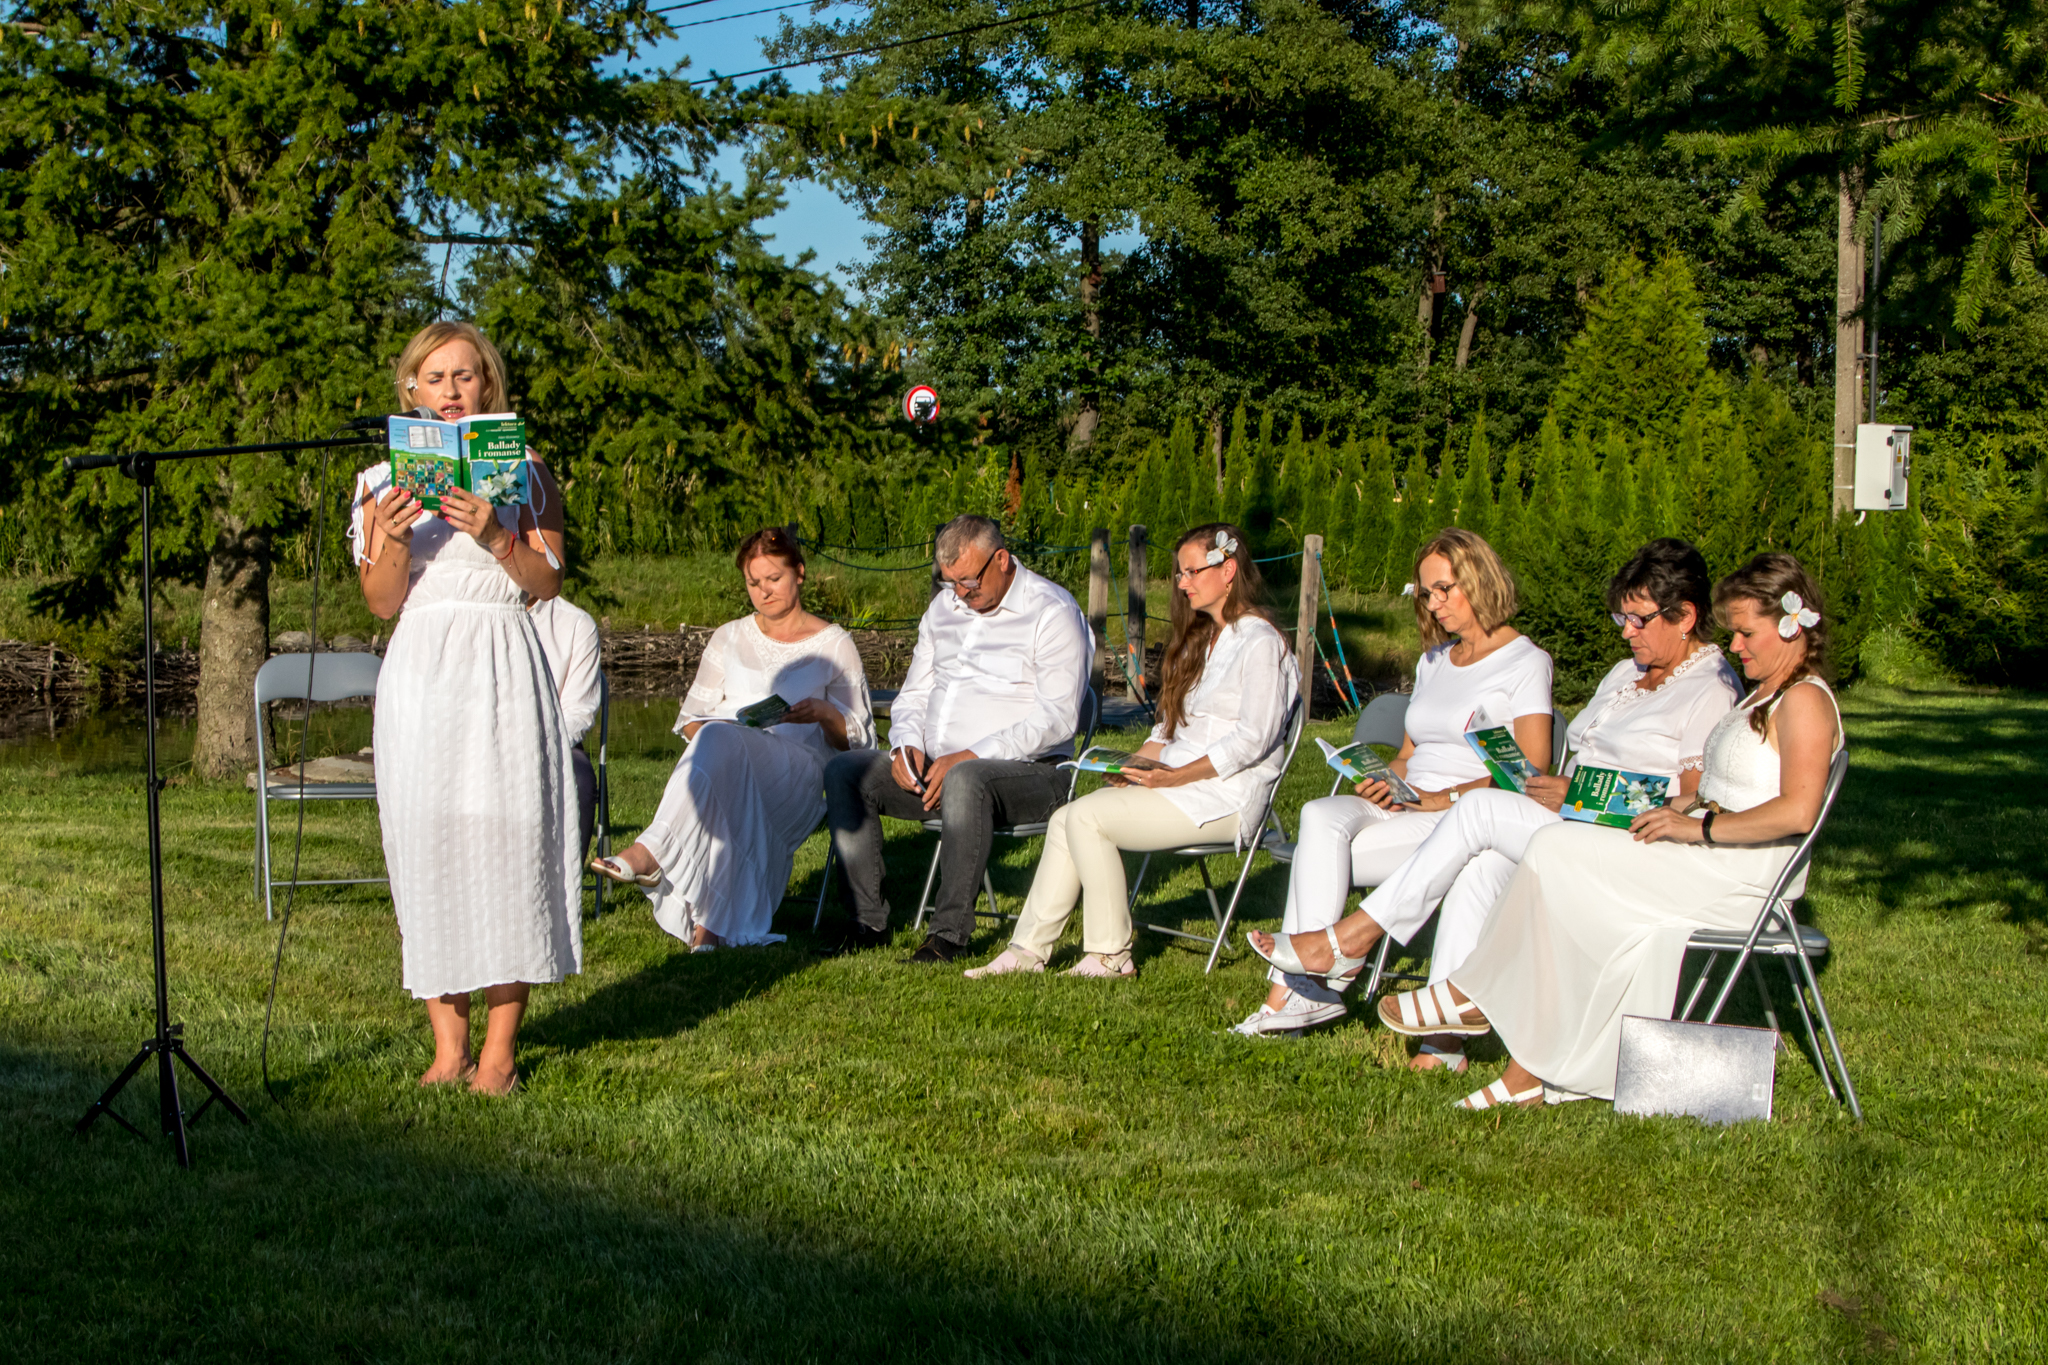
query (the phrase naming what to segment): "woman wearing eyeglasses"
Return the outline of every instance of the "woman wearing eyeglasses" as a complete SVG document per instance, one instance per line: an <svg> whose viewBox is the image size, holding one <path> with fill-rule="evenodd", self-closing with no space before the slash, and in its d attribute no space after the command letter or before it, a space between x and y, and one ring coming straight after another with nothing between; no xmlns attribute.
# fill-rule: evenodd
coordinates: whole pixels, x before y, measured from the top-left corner
<svg viewBox="0 0 2048 1365"><path fill-rule="evenodd" d="M1291 652L1263 604L1263 584L1237 527L1210 523L1187 532L1176 544L1171 637L1164 655L1157 724L1137 755L1157 766L1127 768L1107 786L1058 809L1049 822L1043 853L1011 944L990 963L964 973L970 979L1043 969L1079 900L1083 907L1083 956L1068 976L1129 977L1136 972L1121 850L1150 852L1200 843L1257 838L1253 822L1282 774L1286 720L1300 677Z"/></svg>
<svg viewBox="0 0 2048 1365"><path fill-rule="evenodd" d="M1470 531L1447 527L1422 545L1415 558L1414 607L1424 652L1418 661L1402 746L1390 766L1421 798L1411 806L1397 803L1389 785L1372 779L1355 785L1356 795L1336 795L1303 805L1282 934L1324 939L1342 915L1352 887L1384 884L1466 795L1491 786L1489 771L1464 736L1475 729L1509 726L1525 757L1540 770L1548 768L1552 749L1552 659L1507 623L1518 607L1514 581L1492 546ZM1301 1030L1345 1015L1340 989L1325 989L1279 952L1272 958L1270 996L1234 1030L1248 1036Z"/></svg>
<svg viewBox="0 0 2048 1365"><path fill-rule="evenodd" d="M1680 805L1700 784L1707 736L1741 696L1737 676L1711 638L1710 580L1704 558L1688 541L1666 538L1643 546L1609 583L1605 599L1631 653L1611 669L1567 731L1573 767L1590 766L1669 778ZM1343 991L1385 932L1405 943L1436 907L1437 924L1428 981L1441 984L1464 962L1537 830L1559 823L1569 776L1531 778L1525 794L1489 788L1468 793L1408 859L1332 931L1288 938L1249 934L1253 950L1288 969L1321 976L1329 988ZM1460 1036L1425 1035L1414 1069L1467 1069ZM1406 997L1417 1028L1443 1023L1448 1011L1433 1009L1428 991Z"/></svg>

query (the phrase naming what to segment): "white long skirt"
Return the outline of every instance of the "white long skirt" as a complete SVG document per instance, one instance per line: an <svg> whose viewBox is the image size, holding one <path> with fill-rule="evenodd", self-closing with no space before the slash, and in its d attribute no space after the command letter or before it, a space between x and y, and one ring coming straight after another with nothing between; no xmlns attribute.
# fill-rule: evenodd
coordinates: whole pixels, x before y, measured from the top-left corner
<svg viewBox="0 0 2048 1365"><path fill-rule="evenodd" d="M675 767L653 820L638 838L663 872L663 882L648 891L657 924L686 943L699 925L733 947L781 942L784 936L768 932L786 890L796 848L815 830L824 813L823 767L815 750L782 736L726 722L704 724Z"/></svg>
<svg viewBox="0 0 2048 1365"><path fill-rule="evenodd" d="M580 883L573 772L559 705L536 634L521 606L466 600L407 606L380 671L374 717L374 751L382 839L402 941L403 985L418 999L468 993L498 984L554 982L581 970Z"/></svg>
<svg viewBox="0 0 2048 1365"><path fill-rule="evenodd" d="M1697 929L1748 930L1791 853L1791 844L1742 847L1638 843L1624 830L1567 821L1538 831L1469 956L1450 980L1481 1008L1513 1058L1554 1089L1612 1099L1623 1016L1672 1017L1687 939Z"/></svg>

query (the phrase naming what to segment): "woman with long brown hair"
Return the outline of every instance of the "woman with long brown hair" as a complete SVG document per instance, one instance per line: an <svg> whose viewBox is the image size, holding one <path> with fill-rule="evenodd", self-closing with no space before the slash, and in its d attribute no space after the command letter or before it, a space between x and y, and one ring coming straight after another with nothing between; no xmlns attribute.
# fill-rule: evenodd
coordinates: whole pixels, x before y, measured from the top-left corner
<svg viewBox="0 0 2048 1365"><path fill-rule="evenodd" d="M1051 818L1040 863L1010 946L989 964L965 973L970 978L1043 970L1079 899L1083 905L1083 957L1067 974L1088 977L1131 977L1133 929L1120 850L1155 851L1196 843L1258 837L1248 823L1280 778L1288 704L1298 689L1298 670L1285 641L1264 607L1262 581L1237 526L1213 522L1185 533L1176 544L1171 638L1165 654L1156 725L1137 755L1158 766L1126 768L1104 788L1060 808Z"/></svg>

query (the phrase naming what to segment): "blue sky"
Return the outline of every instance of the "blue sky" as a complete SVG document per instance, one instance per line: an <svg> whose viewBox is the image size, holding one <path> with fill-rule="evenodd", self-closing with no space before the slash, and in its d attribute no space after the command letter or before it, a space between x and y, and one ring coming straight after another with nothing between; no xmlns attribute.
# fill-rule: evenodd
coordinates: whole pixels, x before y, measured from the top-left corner
<svg viewBox="0 0 2048 1365"><path fill-rule="evenodd" d="M784 15L799 23L813 19L807 8L702 24L701 20L766 8L778 0L718 0L666 15L672 24L698 23L697 27L679 28L676 38L641 53L641 63L668 66L688 55L691 78L756 69L771 64L761 45L775 34ZM817 252L814 268L833 271L847 285L846 267L867 260L871 254L863 239L871 228L858 211L821 184L794 181L786 187L787 207L761 225L776 252L791 260L807 249ZM737 183L744 179L744 150L728 147L717 164L722 177ZM797 90L818 90L817 67L786 72L786 77ZM821 20L854 13L854 5L841 4L815 17Z"/></svg>

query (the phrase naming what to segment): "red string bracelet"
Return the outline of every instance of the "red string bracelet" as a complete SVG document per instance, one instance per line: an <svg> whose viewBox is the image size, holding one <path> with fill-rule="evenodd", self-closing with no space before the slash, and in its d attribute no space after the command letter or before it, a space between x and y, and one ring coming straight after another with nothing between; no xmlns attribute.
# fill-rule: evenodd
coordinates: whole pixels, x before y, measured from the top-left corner
<svg viewBox="0 0 2048 1365"><path fill-rule="evenodd" d="M518 537L516 533L508 538L508 548L504 554L499 555L494 552L494 556L500 563L508 559L516 549L518 542Z"/></svg>

